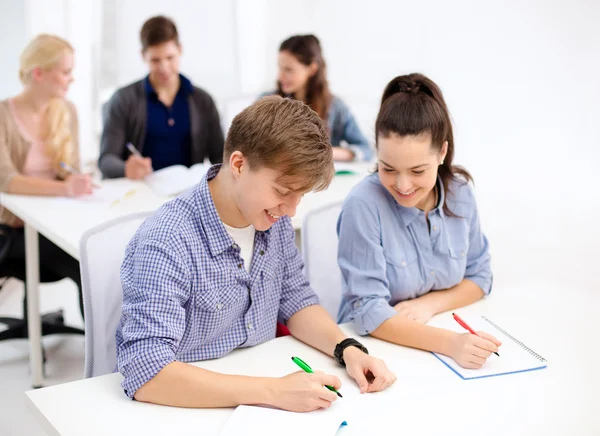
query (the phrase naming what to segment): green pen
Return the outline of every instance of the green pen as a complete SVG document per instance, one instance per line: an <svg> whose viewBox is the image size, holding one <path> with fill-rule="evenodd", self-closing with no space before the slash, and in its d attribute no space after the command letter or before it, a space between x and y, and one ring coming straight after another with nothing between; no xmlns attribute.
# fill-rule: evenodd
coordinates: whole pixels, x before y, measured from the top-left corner
<svg viewBox="0 0 600 436"><path fill-rule="evenodd" d="M314 373L314 372L310 366L301 359L298 357L291 357L292 361L296 364L303 370L308 373ZM325 385L326 388L331 391L336 393L340 398L344 398L342 396L333 386Z"/></svg>

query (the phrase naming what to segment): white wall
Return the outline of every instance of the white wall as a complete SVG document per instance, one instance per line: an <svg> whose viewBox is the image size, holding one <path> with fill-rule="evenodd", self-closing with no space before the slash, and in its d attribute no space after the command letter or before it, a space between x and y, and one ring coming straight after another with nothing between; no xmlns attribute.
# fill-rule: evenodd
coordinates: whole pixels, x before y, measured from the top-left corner
<svg viewBox="0 0 600 436"><path fill-rule="evenodd" d="M576 280L600 280L587 274L593 259L600 259L600 233L596 224L600 218L600 197L594 189L596 163L600 160L600 132L596 126L600 117L600 34L595 27L600 20L600 3L592 0L549 0L482 2L473 0L404 2L377 0L255 0L195 1L92 0L92 7L65 0L26 0L26 4L37 4L44 13L27 14L27 33L44 28L64 30L77 46L76 84L70 97L77 103L85 136L94 130L83 125L98 107L97 98L87 92L104 79L93 77L102 68L89 66L96 53L94 23L100 22L104 32L115 32L108 40L108 58L115 63L108 86L122 86L147 74L139 53L139 30L144 20L160 12L176 19L184 49L182 70L198 85L210 92L221 106L230 99L274 88L277 48L281 41L292 34L313 32L320 37L329 68L329 81L334 92L346 100L358 117L366 134L373 139L372 127L383 88L393 76L419 70L441 85L455 122L456 162L465 165L474 176L484 225L492 243L498 281L510 270L513 277L549 271ZM19 34L17 0L3 0L1 21ZM2 40L4 58L12 66L23 42L8 44ZM0 91L17 83L15 68L3 68ZM114 2L110 16L89 18L94 5ZM97 153L97 141L81 141L89 154Z"/></svg>
<svg viewBox="0 0 600 436"><path fill-rule="evenodd" d="M239 94L240 90L237 66L234 1L230 0L219 1L203 0L191 2L184 0L171 0L167 2L160 0L125 0L117 2L114 22L106 21L103 26L106 31L114 31L116 35L115 59L117 73L115 86L123 86L147 75L147 68L142 60L139 32L144 22L152 16L161 14L172 18L177 24L183 49L181 72L188 76L194 84L203 88L220 100L230 98Z"/></svg>
<svg viewBox="0 0 600 436"><path fill-rule="evenodd" d="M96 106L95 75L93 59L95 51L95 29L93 17L96 13L97 0L81 2L65 0L25 0L21 2L24 9L24 22L22 26L26 43L38 33L51 33L67 39L74 46L75 56L75 65L73 73L75 80L69 91L68 98L74 103L78 110L79 134L81 161L85 164L96 155L97 139L93 127L93 113Z"/></svg>
<svg viewBox="0 0 600 436"><path fill-rule="evenodd" d="M539 0L528 2L485 2L462 0L447 2L432 0L413 2L344 0L316 1L270 0L269 33L263 47L273 59L265 65L264 83L270 87L275 79L277 46L290 34L314 32L321 40L329 70L329 80L332 90L360 110L363 121L375 118L380 96L387 82L396 75L420 71L438 83L443 91L455 122L456 162L465 165L474 177L485 229L491 240L498 281L510 273L512 278L549 273L575 280L600 281L588 273L594 259L600 259L600 231L595 223L600 219L600 198L595 189L595 169L600 158L600 132L596 126L600 117L600 33L596 30L600 17L600 3L591 1ZM366 133L373 135L372 126L363 124Z"/></svg>
<svg viewBox="0 0 600 436"><path fill-rule="evenodd" d="M3 0L0 4L0 27L2 36L0 39L0 52L2 55L2 68L0 68L0 100L17 94L21 89L21 84L18 77L19 61L20 54L26 43L25 18L25 8L22 0Z"/></svg>

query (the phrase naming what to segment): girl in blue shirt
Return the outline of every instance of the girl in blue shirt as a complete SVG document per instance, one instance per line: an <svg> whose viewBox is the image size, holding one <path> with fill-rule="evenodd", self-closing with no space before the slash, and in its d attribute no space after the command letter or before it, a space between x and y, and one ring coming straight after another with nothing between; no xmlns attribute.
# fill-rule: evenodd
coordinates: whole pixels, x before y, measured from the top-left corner
<svg viewBox="0 0 600 436"><path fill-rule="evenodd" d="M441 92L436 84L422 74L412 74L394 78L385 89L376 124L377 172L369 176L353 189L344 203L338 223L339 246L338 260L342 275L343 299L339 316L341 322L352 321L360 334L368 334L393 343L445 354L465 368L480 368L501 343L491 335L482 333L480 337L467 333L462 334L424 325L433 315L473 303L491 291L492 277L487 239L482 232L473 192L468 183L472 178L466 170L453 165L454 143L450 116Z"/></svg>
<svg viewBox="0 0 600 436"><path fill-rule="evenodd" d="M361 132L354 117L344 102L338 97L331 94L326 77L326 65L318 38L313 35L297 35L289 38L281 43L279 51L278 64L279 69L277 90L263 95L275 94L300 100L310 106L327 124L331 142L333 146L333 156L335 161L371 160L373 152L367 140ZM349 148L341 147L342 140L348 144Z"/></svg>

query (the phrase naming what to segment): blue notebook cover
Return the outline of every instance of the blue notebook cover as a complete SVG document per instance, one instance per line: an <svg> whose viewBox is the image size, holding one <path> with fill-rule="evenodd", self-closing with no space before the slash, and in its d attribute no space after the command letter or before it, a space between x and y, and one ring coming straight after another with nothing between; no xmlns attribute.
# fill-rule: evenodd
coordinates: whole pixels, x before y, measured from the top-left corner
<svg viewBox="0 0 600 436"><path fill-rule="evenodd" d="M487 359L483 367L479 369L467 369L462 367L451 358L437 353L431 353L460 377L465 380L497 376L537 370L547 368L547 360L493 322L487 318L483 317L468 317L463 319L476 331L483 331L494 336L502 342L499 352L500 357L493 354ZM450 317L434 320L430 325L462 333L466 331Z"/></svg>

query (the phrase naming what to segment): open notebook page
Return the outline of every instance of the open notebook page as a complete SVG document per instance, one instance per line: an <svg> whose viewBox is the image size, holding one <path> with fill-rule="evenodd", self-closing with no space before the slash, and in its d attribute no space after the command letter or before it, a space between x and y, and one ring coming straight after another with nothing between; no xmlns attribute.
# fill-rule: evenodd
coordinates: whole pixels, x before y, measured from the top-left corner
<svg viewBox="0 0 600 436"><path fill-rule="evenodd" d="M298 413L265 407L251 406L238 406L221 431L220 436L236 436L248 434L259 434L263 436L311 436L315 435L334 436L342 425L346 425L342 415L342 408L337 404L333 404L329 409L303 413Z"/></svg>
<svg viewBox="0 0 600 436"><path fill-rule="evenodd" d="M202 163L193 165L189 169L182 165L176 165L157 170L145 177L145 182L157 195L165 197L174 196L185 191L201 181L201 179L208 170L209 166Z"/></svg>
<svg viewBox="0 0 600 436"><path fill-rule="evenodd" d="M457 364L452 358L440 354L432 353L451 369L464 379L469 379L494 376L545 368L547 364L546 360L513 337L516 333L510 331L506 334L500 330L504 326L494 326L493 321L489 321L483 317L463 317L464 321L475 331L483 331L492 335L502 342L498 352L500 357L492 354L481 369L466 369ZM452 317L450 316L432 320L428 325L439 327L462 333L466 332Z"/></svg>
<svg viewBox="0 0 600 436"><path fill-rule="evenodd" d="M135 186L130 183L124 183L122 184L102 184L97 188L93 189L92 194L78 197L68 197L58 198L54 201L57 203L63 202L66 204L72 204L83 203L103 207L109 207L127 197L134 194L136 190Z"/></svg>

